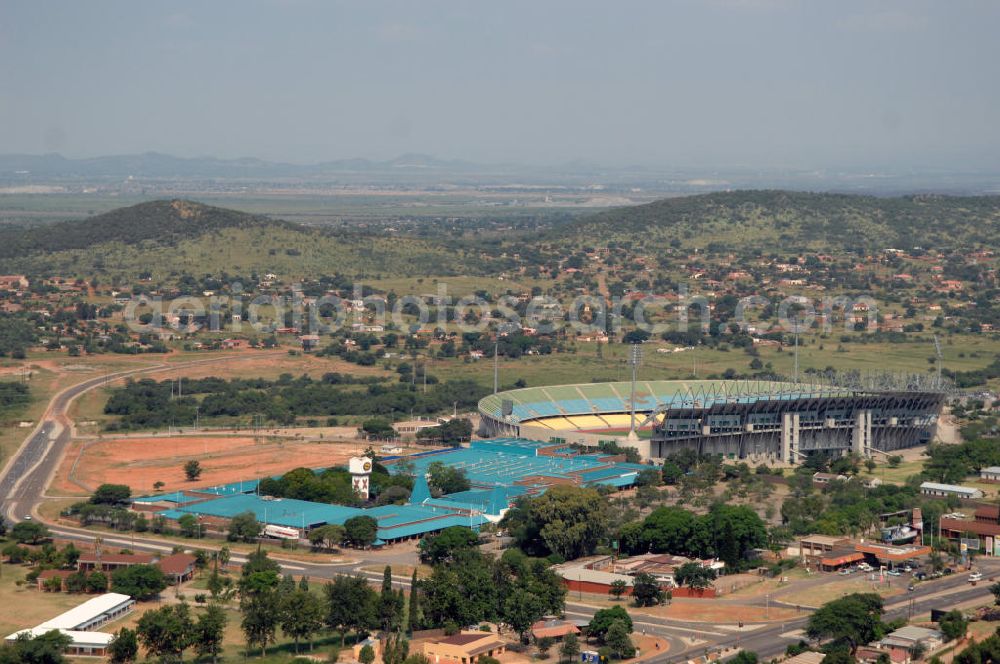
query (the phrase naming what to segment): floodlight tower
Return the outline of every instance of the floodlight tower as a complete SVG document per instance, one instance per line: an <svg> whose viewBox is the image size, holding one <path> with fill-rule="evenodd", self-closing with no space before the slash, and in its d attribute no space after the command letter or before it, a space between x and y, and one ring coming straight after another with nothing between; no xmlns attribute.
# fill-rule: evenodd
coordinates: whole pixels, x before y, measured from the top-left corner
<svg viewBox="0 0 1000 664"><path fill-rule="evenodd" d="M499 381L498 347L498 338L496 338L494 346L494 370L493 391L494 395L498 393Z"/></svg>
<svg viewBox="0 0 1000 664"><path fill-rule="evenodd" d="M629 358L629 363L631 367L631 385L630 408L630 428L627 439L631 441L638 441L638 435L636 429L636 389L637 371L642 359L642 350L640 344L636 343L631 346Z"/></svg>
<svg viewBox="0 0 1000 664"><path fill-rule="evenodd" d="M942 368L943 354L938 336L935 334L933 337L936 355L936 362L937 384L938 388L940 388L942 379Z"/></svg>

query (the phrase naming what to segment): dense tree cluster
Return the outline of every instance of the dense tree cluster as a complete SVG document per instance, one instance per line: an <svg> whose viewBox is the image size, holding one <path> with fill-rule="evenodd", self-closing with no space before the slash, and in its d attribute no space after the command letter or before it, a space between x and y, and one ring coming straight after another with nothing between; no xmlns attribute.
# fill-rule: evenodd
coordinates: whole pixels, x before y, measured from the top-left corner
<svg viewBox="0 0 1000 664"><path fill-rule="evenodd" d="M104 409L105 414L121 416L109 428L135 429L194 425L196 413L203 421L207 418L243 419L260 414L267 421L288 424L303 416L371 415L384 416L405 412L427 415L459 408L473 408L486 392L482 386L471 380L452 380L430 386L425 393L404 384L385 384L384 379L353 381L339 374L340 380L332 380L333 373L317 380L305 375L296 378L287 373L275 381L260 379L236 379L227 381L216 378L190 379L179 388L175 382L146 379L131 381L113 391Z"/></svg>
<svg viewBox="0 0 1000 664"><path fill-rule="evenodd" d="M705 515L699 515L679 507L659 507L642 521L625 524L620 533L622 550L629 553L662 552L699 558L721 558L729 568L738 569L749 559L752 550L764 547L767 542L767 526L751 507L716 504Z"/></svg>
<svg viewBox="0 0 1000 664"><path fill-rule="evenodd" d="M561 580L543 561L532 560L515 550L508 550L497 560L469 548L455 552L453 563L436 565L431 576L419 583L424 625L433 627L469 625L484 621L502 620L524 639L532 624L544 616L562 613L566 591Z"/></svg>
<svg viewBox="0 0 1000 664"><path fill-rule="evenodd" d="M538 497L520 497L504 517L501 525L510 532L518 546L528 554L542 556L553 554L567 560L591 554L606 535L608 526L607 503L596 489L564 485L553 487Z"/></svg>
<svg viewBox="0 0 1000 664"><path fill-rule="evenodd" d="M36 326L25 317L14 315L5 315L0 318L0 357L8 357L23 358L27 348L37 342Z"/></svg>
<svg viewBox="0 0 1000 664"><path fill-rule="evenodd" d="M360 506L363 502L353 488L350 475L346 469L338 467L317 471L305 468L295 469L278 478L265 478L259 485L260 494L311 501L354 506ZM393 475L388 473L382 465L376 463L370 478L370 492L373 499L380 502L379 498L386 494L397 499L406 498L409 494L413 481L411 477L401 474ZM401 493L388 491L392 486L405 490Z"/></svg>

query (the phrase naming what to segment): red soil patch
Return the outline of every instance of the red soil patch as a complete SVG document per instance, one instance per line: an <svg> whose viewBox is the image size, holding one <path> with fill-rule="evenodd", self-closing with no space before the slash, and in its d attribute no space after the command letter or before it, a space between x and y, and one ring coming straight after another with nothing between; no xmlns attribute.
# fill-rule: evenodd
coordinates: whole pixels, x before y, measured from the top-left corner
<svg viewBox="0 0 1000 664"><path fill-rule="evenodd" d="M655 616L666 617L681 621L728 623L754 623L787 620L804 615L790 608L770 606L765 617L765 607L738 604L708 599L710 600L674 600L668 605L633 610L637 613L648 613Z"/></svg>
<svg viewBox="0 0 1000 664"><path fill-rule="evenodd" d="M54 486L57 490L78 493L81 487L71 483L73 479L92 489L103 483L129 484L135 494L151 493L155 482L162 481L166 491L190 489L279 474L297 467L326 467L344 464L351 457L363 451L364 442L265 442L257 445L251 436L159 436L109 440L86 443L76 441L69 447L59 470ZM198 459L203 470L201 477L193 483L185 479L183 465L190 459Z"/></svg>

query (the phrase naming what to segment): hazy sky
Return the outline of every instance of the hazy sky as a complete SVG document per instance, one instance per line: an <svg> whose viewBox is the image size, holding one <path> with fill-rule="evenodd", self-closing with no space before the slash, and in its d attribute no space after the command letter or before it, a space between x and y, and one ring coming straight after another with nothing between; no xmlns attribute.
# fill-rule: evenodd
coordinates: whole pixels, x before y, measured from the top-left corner
<svg viewBox="0 0 1000 664"><path fill-rule="evenodd" d="M555 163L576 159L619 165L901 168L1000 165L1000 3L993 0L887 1L804 0L494 1L307 1L5 1L0 4L0 152L59 152L72 157L155 150L185 156L257 157L304 163L359 156L383 160L409 151L479 161Z"/></svg>

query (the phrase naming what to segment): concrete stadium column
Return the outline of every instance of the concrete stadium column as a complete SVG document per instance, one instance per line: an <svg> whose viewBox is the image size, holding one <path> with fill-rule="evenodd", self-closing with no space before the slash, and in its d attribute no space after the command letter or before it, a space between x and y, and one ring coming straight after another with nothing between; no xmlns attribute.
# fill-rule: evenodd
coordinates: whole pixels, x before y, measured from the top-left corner
<svg viewBox="0 0 1000 664"><path fill-rule="evenodd" d="M639 439L634 441L629 440L625 443L629 447L635 448L638 452L642 460L648 460L651 458L652 448L652 442L650 438L643 439Z"/></svg>
<svg viewBox="0 0 1000 664"><path fill-rule="evenodd" d="M783 412L781 435L782 453L781 457L783 462L791 464L796 464L798 456L800 439L799 433L800 421L798 413Z"/></svg>
<svg viewBox="0 0 1000 664"><path fill-rule="evenodd" d="M852 444L852 452L857 455L862 457L869 456L866 451L871 449L872 444L871 437L872 414L870 410L859 410L856 415L853 431Z"/></svg>

